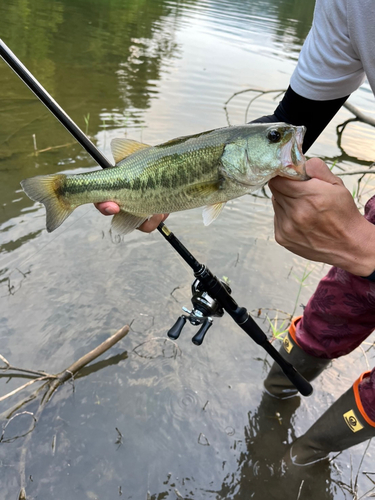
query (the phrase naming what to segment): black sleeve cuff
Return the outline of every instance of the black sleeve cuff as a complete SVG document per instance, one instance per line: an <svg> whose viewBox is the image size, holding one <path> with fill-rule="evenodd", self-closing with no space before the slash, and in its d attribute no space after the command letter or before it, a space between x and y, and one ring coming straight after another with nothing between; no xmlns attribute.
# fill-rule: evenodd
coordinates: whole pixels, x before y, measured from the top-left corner
<svg viewBox="0 0 375 500"><path fill-rule="evenodd" d="M361 277L370 281L375 281L375 270L374 272L370 274L370 275L366 277Z"/></svg>
<svg viewBox="0 0 375 500"><path fill-rule="evenodd" d="M282 100L272 115L262 117L254 121L254 123L260 123L283 122L295 125L304 125L307 130L304 138L303 147L303 152L307 151L345 102L349 96L337 99L327 101L317 101L305 98L298 94L289 86Z"/></svg>

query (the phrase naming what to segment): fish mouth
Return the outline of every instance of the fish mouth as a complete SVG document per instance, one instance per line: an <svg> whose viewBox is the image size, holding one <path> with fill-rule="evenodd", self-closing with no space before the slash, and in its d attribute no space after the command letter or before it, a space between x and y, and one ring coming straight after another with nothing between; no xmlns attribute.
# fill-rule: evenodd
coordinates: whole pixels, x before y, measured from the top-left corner
<svg viewBox="0 0 375 500"><path fill-rule="evenodd" d="M282 168L279 175L293 179L306 180L310 179L305 170L305 165L306 159L302 151L303 138L306 132L306 127L304 126L293 127L293 137L289 142L282 147L280 159L281 160Z"/></svg>

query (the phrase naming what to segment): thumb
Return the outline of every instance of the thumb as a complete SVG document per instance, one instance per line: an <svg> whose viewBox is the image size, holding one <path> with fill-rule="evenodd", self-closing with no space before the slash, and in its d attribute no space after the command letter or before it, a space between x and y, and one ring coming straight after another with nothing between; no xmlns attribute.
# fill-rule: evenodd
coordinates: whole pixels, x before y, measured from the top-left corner
<svg viewBox="0 0 375 500"><path fill-rule="evenodd" d="M334 175L324 161L319 158L314 158L307 160L305 165L306 169L306 173L307 173L309 177L318 179L331 184L342 184L341 179Z"/></svg>

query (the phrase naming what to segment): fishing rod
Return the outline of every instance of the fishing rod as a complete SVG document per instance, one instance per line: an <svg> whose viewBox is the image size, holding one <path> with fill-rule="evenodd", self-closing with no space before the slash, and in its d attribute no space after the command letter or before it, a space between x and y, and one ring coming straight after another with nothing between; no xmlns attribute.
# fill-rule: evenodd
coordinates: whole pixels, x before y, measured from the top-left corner
<svg viewBox="0 0 375 500"><path fill-rule="evenodd" d="M225 281L220 280L204 265L198 262L195 258L172 232L167 227L163 222L157 228L160 233L192 269L196 278L192 286L192 298L193 310L184 309L185 315L180 316L175 324L167 333L170 338L177 339L187 321L194 325L202 325L192 340L194 344L201 345L206 334L213 322L213 317L221 317L225 310L238 325L247 334L271 356L275 362L279 364L284 373L302 395L307 396L312 393L312 386L289 362L285 360L269 341L265 334L244 307L239 307L231 295L231 289ZM103 169L114 166L97 148L21 62L4 42L0 38L0 55L3 59L37 97L72 135L77 141L98 164Z"/></svg>

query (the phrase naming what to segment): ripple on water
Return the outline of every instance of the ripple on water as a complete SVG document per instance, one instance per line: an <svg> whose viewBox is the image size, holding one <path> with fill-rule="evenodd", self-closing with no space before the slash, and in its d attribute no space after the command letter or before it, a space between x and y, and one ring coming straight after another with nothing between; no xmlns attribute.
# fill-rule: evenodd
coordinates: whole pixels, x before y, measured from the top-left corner
<svg viewBox="0 0 375 500"><path fill-rule="evenodd" d="M171 392L166 408L168 416L177 421L192 421L192 419L196 418L201 414L203 405L196 391L186 387Z"/></svg>
<svg viewBox="0 0 375 500"><path fill-rule="evenodd" d="M177 344L177 343L170 339L163 337L153 337L134 348L133 351L139 357L147 359L167 358L176 358L181 355L181 350Z"/></svg>

